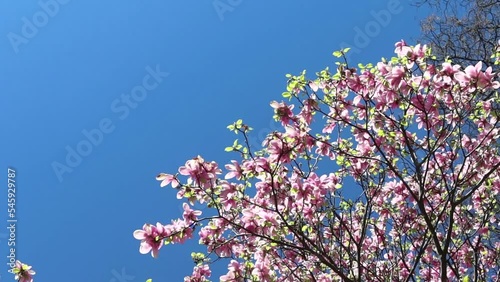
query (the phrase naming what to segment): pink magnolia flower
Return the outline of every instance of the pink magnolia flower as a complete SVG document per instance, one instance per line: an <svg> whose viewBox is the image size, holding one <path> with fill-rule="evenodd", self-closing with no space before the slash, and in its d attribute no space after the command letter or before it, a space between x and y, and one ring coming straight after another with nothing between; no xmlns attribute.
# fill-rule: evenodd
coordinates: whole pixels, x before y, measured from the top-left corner
<svg viewBox="0 0 500 282"><path fill-rule="evenodd" d="M198 175L200 170L200 165L205 161L199 156L195 158L187 161L183 167L182 165L179 169L179 173L182 175L189 176L195 179L196 179Z"/></svg>
<svg viewBox="0 0 500 282"><path fill-rule="evenodd" d="M443 63L442 64L442 74L449 76L453 76L455 73L459 72L460 68L460 65L454 64L456 65L451 65L451 63L445 62Z"/></svg>
<svg viewBox="0 0 500 282"><path fill-rule="evenodd" d="M33 282L33 277L36 273L32 268L32 267L17 260L13 269L13 273L15 274L15 279L19 282Z"/></svg>
<svg viewBox="0 0 500 282"><path fill-rule="evenodd" d="M319 87L314 81L310 81L309 83L309 87L315 92L317 92L319 88Z"/></svg>
<svg viewBox="0 0 500 282"><path fill-rule="evenodd" d="M499 81L494 82L492 81L495 75L492 71L492 67L488 67L483 73L482 69L483 67L482 62L478 62L475 66L467 66L463 72L458 72L454 74L454 78L459 82L461 86L467 86L471 87L471 90L475 90L475 86L469 84L476 84L478 87L483 88L490 86L495 89L499 89Z"/></svg>
<svg viewBox="0 0 500 282"><path fill-rule="evenodd" d="M148 254L151 250L151 255L157 259L159 250L162 246L165 238L169 236L168 232L163 225L158 222L156 226L149 224L145 224L142 230L138 230L134 231L133 235L135 239L141 240L140 251L141 254Z"/></svg>
<svg viewBox="0 0 500 282"><path fill-rule="evenodd" d="M182 175L188 176L198 184L205 185L210 182L215 180L216 174L220 174L221 170L218 167L217 163L213 162L207 162L200 156L199 156L187 161L184 166L181 166L178 171Z"/></svg>
<svg viewBox="0 0 500 282"><path fill-rule="evenodd" d="M277 101L273 101L270 103L271 107L275 109L276 116L280 119L283 125L289 123L289 121L293 119L293 115L292 111L295 105L291 105L287 106L284 102L278 103Z"/></svg>
<svg viewBox="0 0 500 282"><path fill-rule="evenodd" d="M243 268L241 264L237 261L232 259L228 266L228 270L229 270L227 274L220 277L220 281L236 281L243 280Z"/></svg>
<svg viewBox="0 0 500 282"><path fill-rule="evenodd" d="M180 243L180 244L184 243L187 239L191 239L193 236L193 228L191 223L184 221L186 220L177 219L172 221L172 224L165 226L165 230L166 228L170 234L172 234L170 238L173 243Z"/></svg>
<svg viewBox="0 0 500 282"><path fill-rule="evenodd" d="M230 179L236 177L238 180L241 176L242 172L242 170L238 162L234 160L231 161L232 164L226 164L225 167L229 172L225 175L225 179Z"/></svg>
<svg viewBox="0 0 500 282"><path fill-rule="evenodd" d="M286 163L290 162L290 154L293 150L288 146L289 145L282 140L280 140L275 139L270 141L267 145L267 149L269 154L270 154L270 159L274 162L279 161L285 163Z"/></svg>
<svg viewBox="0 0 500 282"><path fill-rule="evenodd" d="M404 40L400 40L402 41L396 43L395 46L396 47L394 51L398 56L399 57L403 57L408 55L408 53L412 51L411 47L407 46L406 42Z"/></svg>
<svg viewBox="0 0 500 282"><path fill-rule="evenodd" d="M156 180L161 181L162 181L160 185L162 187L164 187L171 183L172 183L172 187L175 188L179 186L179 183L175 176L170 174L160 173L156 178Z"/></svg>
<svg viewBox="0 0 500 282"><path fill-rule="evenodd" d="M202 212L198 210L192 210L187 203L183 203L183 211L184 209L183 217L187 223L191 223L196 221L198 220L198 216L202 214Z"/></svg>
<svg viewBox="0 0 500 282"><path fill-rule="evenodd" d="M395 89L399 89L401 88L401 84L406 74L405 69L401 66L396 66L392 68L391 72L386 75L387 80L391 85L391 86L397 88Z"/></svg>
<svg viewBox="0 0 500 282"><path fill-rule="evenodd" d="M205 277L210 277L211 273L211 270L210 270L208 265L204 264L202 265L198 265L194 267L192 275L184 278L184 282L199 282L210 281Z"/></svg>
<svg viewBox="0 0 500 282"><path fill-rule="evenodd" d="M413 51L413 59L415 59L424 58L427 50L427 46L425 45L418 44L414 46Z"/></svg>

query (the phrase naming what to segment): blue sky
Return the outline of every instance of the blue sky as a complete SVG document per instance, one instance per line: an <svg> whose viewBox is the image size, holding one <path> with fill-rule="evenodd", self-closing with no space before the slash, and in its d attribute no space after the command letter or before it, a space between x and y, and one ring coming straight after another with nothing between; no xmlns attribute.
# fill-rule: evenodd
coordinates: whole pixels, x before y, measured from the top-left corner
<svg viewBox="0 0 500 282"><path fill-rule="evenodd" d="M0 121L4 132L0 141L2 180L5 188L0 197L4 206L0 211L4 228L0 233L1 281L14 281L8 271L7 172L8 167L16 170L16 206L15 253L18 258L32 265L37 272L34 281L113 282L141 282L151 277L155 281L181 281L192 269L190 254L195 244L165 247L157 260L138 253L139 243L131 234L146 222L167 222L181 215L181 204L172 188L161 189L155 177L158 172L173 172L188 159L200 154L207 160L214 160L222 164L235 156L223 151L236 138L225 126L240 118L254 128L255 144L260 143L266 133L275 128L269 101L280 100L286 84L285 73L297 74L305 68L311 75L334 63L332 52L348 45L353 47L352 63L368 62L392 55L393 43L403 38L412 44L419 31L418 20L427 14L401 0L365 1L251 1L247 0L195 1L75 1L67 0L0 1L0 62L0 102L3 106Z"/></svg>

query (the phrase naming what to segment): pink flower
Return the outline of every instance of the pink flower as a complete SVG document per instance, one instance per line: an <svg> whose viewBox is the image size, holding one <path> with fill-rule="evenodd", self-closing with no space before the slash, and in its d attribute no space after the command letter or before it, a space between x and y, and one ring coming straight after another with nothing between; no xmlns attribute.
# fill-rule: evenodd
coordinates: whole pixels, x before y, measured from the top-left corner
<svg viewBox="0 0 500 282"><path fill-rule="evenodd" d="M415 59L424 58L427 50L427 46L426 45L422 45L418 44L413 48L413 59Z"/></svg>
<svg viewBox="0 0 500 282"><path fill-rule="evenodd" d="M230 179L236 177L238 180L241 176L242 172L242 170L238 162L234 160L230 160L232 164L226 164L225 167L229 172L225 175L225 179Z"/></svg>
<svg viewBox="0 0 500 282"><path fill-rule="evenodd" d="M495 89L499 89L499 84L497 81L495 82L492 81L495 75L492 71L491 67L488 67L483 73L482 68L482 62L478 62L475 66L467 66L463 72L458 72L454 74L454 78L459 82L461 86L467 86L470 84L475 84L481 88L491 87ZM474 85L470 86L471 90L475 90Z"/></svg>
<svg viewBox="0 0 500 282"><path fill-rule="evenodd" d="M198 218L197 217L202 214L202 212L198 210L192 210L187 203L183 203L183 208L184 210L183 217L188 224L194 222L198 220Z"/></svg>
<svg viewBox="0 0 500 282"><path fill-rule="evenodd" d="M164 187L171 183L172 183L172 187L175 188L179 186L179 183L175 176L170 174L160 173L156 178L156 180L161 181L162 181L160 185L162 187Z"/></svg>
<svg viewBox="0 0 500 282"><path fill-rule="evenodd" d="M467 66L463 72L458 72L454 74L455 79L462 85L466 85L478 77L482 67L482 62L478 62L475 66Z"/></svg>
<svg viewBox="0 0 500 282"><path fill-rule="evenodd" d="M287 106L284 102L279 103L275 101L274 101L270 103L271 107L275 109L275 112L276 116L282 123L284 125L289 123L289 121L293 119L293 115L292 110L294 107L294 105Z"/></svg>
<svg viewBox="0 0 500 282"><path fill-rule="evenodd" d="M402 41L396 43L395 46L396 47L394 52L399 56L397 57L404 57L408 55L412 50L411 47L407 46L406 42L404 40L400 40Z"/></svg>
<svg viewBox="0 0 500 282"><path fill-rule="evenodd" d="M386 75L388 82L390 82L391 86L397 88L398 90L401 86L401 83L404 78L404 77L406 74L404 68L400 66L397 66L393 67L390 73Z"/></svg>
<svg viewBox="0 0 500 282"><path fill-rule="evenodd" d="M205 277L210 277L211 273L211 270L210 270L208 265L204 264L202 265L198 265L194 267L192 275L184 278L184 282L199 282L210 281Z"/></svg>
<svg viewBox="0 0 500 282"><path fill-rule="evenodd" d="M309 83L309 87L315 92L317 92L319 88L319 87L314 81L310 81Z"/></svg>
<svg viewBox="0 0 500 282"><path fill-rule="evenodd" d="M195 179L197 178L200 168L200 164L201 164L205 161L199 156L195 158L190 160L188 160L185 164L185 166L181 166L179 169L179 173L182 175L189 176Z"/></svg>
<svg viewBox="0 0 500 282"><path fill-rule="evenodd" d="M495 75L495 73L492 73L492 69L493 68L489 67L485 70L485 72L480 74L479 83L478 81L480 87L486 87L492 85L490 86L494 89L496 89L500 88L500 82L498 81L491 81L494 79Z"/></svg>
<svg viewBox="0 0 500 282"><path fill-rule="evenodd" d="M15 266L12 270L15 275L15 279L19 282L33 282L33 277L31 277L37 273L32 269L32 267L17 260L15 264Z"/></svg>
<svg viewBox="0 0 500 282"><path fill-rule="evenodd" d="M149 224L145 224L142 230L138 230L134 231L133 235L135 239L141 240L140 251L141 254L148 254L151 250L151 255L157 259L159 250L162 247L164 239L170 235L168 231L164 227L163 225L158 222L156 226Z"/></svg>
<svg viewBox="0 0 500 282"><path fill-rule="evenodd" d="M450 63L446 62L445 61L442 65L442 73L448 76L452 76L460 70L460 65L451 65Z"/></svg>
<svg viewBox="0 0 500 282"><path fill-rule="evenodd" d="M291 148L282 140L277 140L275 139L270 141L267 145L267 149L269 154L270 154L270 159L274 162L279 161L285 163L286 163L290 162L290 158Z"/></svg>
<svg viewBox="0 0 500 282"><path fill-rule="evenodd" d="M220 277L220 281L239 281L236 279L243 280L243 271L242 266L239 262L235 260L231 260L231 261L228 266L228 270L229 270L227 274Z"/></svg>
<svg viewBox="0 0 500 282"><path fill-rule="evenodd" d="M215 181L216 175L221 173L221 171L218 167L217 163L213 162L205 162L201 156L197 156L197 157L187 161L184 166L181 166L178 171L182 175L188 176L192 179L196 181L197 184L202 185L208 185L211 181Z"/></svg>

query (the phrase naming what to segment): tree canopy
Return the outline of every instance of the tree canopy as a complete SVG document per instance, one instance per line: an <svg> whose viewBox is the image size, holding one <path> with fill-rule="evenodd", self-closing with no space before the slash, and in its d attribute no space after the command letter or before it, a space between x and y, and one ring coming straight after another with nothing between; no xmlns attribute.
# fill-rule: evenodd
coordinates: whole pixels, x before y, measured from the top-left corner
<svg viewBox="0 0 500 282"><path fill-rule="evenodd" d="M449 62L437 63L430 49L424 45L409 46L403 41L395 43L395 57L372 64L352 66L345 59L346 49L333 53L340 60L333 71L327 68L310 78L303 72L297 75L289 75L283 101L271 101L274 117L282 129L268 134L260 150L255 150L247 143L252 128L240 120L227 127L242 137L225 150L236 154L230 163L221 165L198 156L189 160L174 173L161 173L157 177L162 187L170 185L177 190L177 198L183 201L184 214L168 223L146 224L134 233L135 238L141 240L139 252L157 257L162 246L194 239L207 248L205 252L191 254L196 265L184 281L209 281L212 275L210 268L211 263L227 263L227 273L214 279L224 281L480 281L500 279L500 244L499 227L500 159L496 139L500 137L498 113L491 106L500 102L498 74L481 62L463 66ZM483 93L488 91L494 94L485 99ZM193 207L202 205L203 213Z"/></svg>

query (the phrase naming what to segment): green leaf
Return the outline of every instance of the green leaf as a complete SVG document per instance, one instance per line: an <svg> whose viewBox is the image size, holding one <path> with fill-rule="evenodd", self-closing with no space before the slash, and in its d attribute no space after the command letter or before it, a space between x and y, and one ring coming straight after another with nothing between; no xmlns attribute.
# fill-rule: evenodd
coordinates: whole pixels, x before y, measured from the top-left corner
<svg viewBox="0 0 500 282"><path fill-rule="evenodd" d="M349 47L345 48L342 50L342 53L346 54L351 48Z"/></svg>
<svg viewBox="0 0 500 282"><path fill-rule="evenodd" d="M343 156L337 156L337 164L339 165L343 165L345 160L345 157Z"/></svg>
<svg viewBox="0 0 500 282"><path fill-rule="evenodd" d="M148 280L145 281L147 282L152 282L152 279L148 279Z"/></svg>
<svg viewBox="0 0 500 282"><path fill-rule="evenodd" d="M334 53L333 51L333 56L334 56L338 58L342 56L342 52L340 51L335 51Z"/></svg>
<svg viewBox="0 0 500 282"><path fill-rule="evenodd" d="M226 152L230 152L234 150L234 148L232 147L226 147L225 150Z"/></svg>

